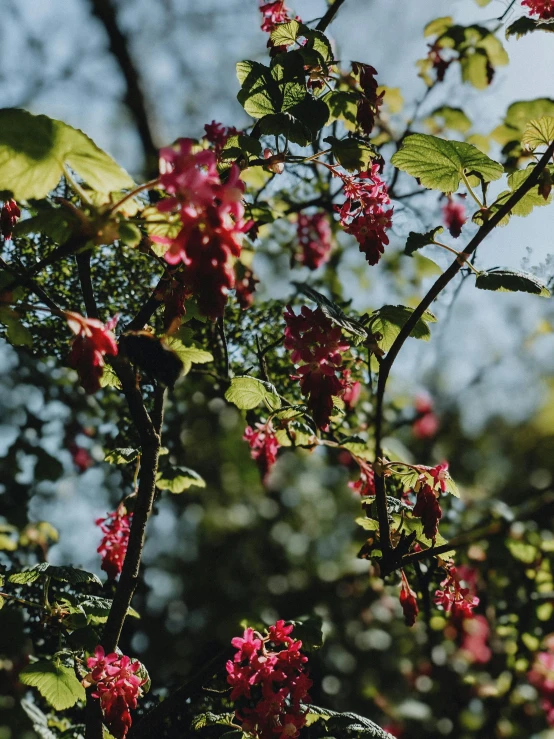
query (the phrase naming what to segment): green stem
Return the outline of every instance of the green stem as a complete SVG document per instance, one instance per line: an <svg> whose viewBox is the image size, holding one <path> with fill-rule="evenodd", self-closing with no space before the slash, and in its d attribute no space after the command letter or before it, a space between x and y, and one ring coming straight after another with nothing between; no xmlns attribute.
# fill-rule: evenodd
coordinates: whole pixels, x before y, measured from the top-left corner
<svg viewBox="0 0 554 739"><path fill-rule="evenodd" d="M83 202L90 206L94 205L86 192L79 184L75 179L67 166L63 163L63 170L65 178L70 186Z"/></svg>
<svg viewBox="0 0 554 739"><path fill-rule="evenodd" d="M483 205L479 198L476 195L473 190L465 173L462 170L462 178L465 185L469 193L481 210L483 207Z"/></svg>
<svg viewBox="0 0 554 739"><path fill-rule="evenodd" d="M459 252L453 248L447 245L437 241L433 241L432 243L447 250L452 253L457 255L463 262L467 266L477 275L481 273L474 266L471 262L463 258L463 252Z"/></svg>
<svg viewBox="0 0 554 739"><path fill-rule="evenodd" d="M113 205L112 205L108 211L109 216L110 215L116 212L125 202L134 197L142 191L147 190L154 189L159 183L159 177L152 180L146 182L138 186L124 196L118 201Z"/></svg>

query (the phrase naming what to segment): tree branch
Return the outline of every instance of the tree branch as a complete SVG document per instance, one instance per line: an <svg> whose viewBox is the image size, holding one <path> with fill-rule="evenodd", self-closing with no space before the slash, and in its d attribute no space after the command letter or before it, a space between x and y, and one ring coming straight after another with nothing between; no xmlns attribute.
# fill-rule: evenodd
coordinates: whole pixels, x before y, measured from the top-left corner
<svg viewBox="0 0 554 739"><path fill-rule="evenodd" d="M375 439L375 457L376 461L382 457L383 412L386 384L392 366L400 350L419 320L435 299L463 267L464 261L456 259L444 273L439 277L403 326L388 352L383 359L380 366L376 398ZM554 141L540 159L531 175L527 179L512 195L502 207L483 224L464 250L464 254L470 256L482 242L512 209L537 183L554 152ZM390 530L386 497L385 479L377 467L375 478L376 498L381 546L383 551L382 570L386 573L396 569L398 557L394 557L390 536Z"/></svg>
<svg viewBox="0 0 554 739"><path fill-rule="evenodd" d="M151 115L139 81L139 75L130 53L128 40L118 25L116 10L111 0L91 0L92 13L97 17L104 26L109 42L109 48L118 64L126 84L125 103L133 116L142 145L145 159L145 171L149 178L157 174L158 149L154 142L154 138L151 123Z"/></svg>
<svg viewBox="0 0 554 739"><path fill-rule="evenodd" d="M334 19L338 11L345 1L346 0L334 0L333 4L329 7L324 16L321 18L316 27L316 30L324 32Z"/></svg>

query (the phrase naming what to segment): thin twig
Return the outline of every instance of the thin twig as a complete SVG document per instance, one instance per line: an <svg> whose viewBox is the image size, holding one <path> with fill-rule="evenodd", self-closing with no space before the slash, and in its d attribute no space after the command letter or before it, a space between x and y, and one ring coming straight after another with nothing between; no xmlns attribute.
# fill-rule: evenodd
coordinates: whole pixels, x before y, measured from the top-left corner
<svg viewBox="0 0 554 739"><path fill-rule="evenodd" d="M334 19L338 11L345 1L346 0L335 0L318 23L316 27L316 30L324 32Z"/></svg>

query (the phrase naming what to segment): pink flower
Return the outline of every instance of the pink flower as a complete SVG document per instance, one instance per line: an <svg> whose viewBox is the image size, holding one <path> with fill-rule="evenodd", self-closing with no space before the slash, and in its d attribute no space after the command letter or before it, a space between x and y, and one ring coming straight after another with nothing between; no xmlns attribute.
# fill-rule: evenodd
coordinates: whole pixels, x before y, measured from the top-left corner
<svg viewBox="0 0 554 739"><path fill-rule="evenodd" d="M88 319L77 313L66 312L65 316L71 329L76 336L73 341L68 359L69 366L77 370L82 385L87 393L95 393L100 387L100 379L103 373L105 355L117 355L118 349L115 337L111 330L117 322L117 316L112 319L105 325L97 319Z"/></svg>
<svg viewBox="0 0 554 739"><path fill-rule="evenodd" d="M21 215L20 209L14 200L7 200L4 204L0 212L0 232L3 236L5 240L10 240L12 236L12 229Z"/></svg>
<svg viewBox="0 0 554 739"><path fill-rule="evenodd" d="M541 703L542 707L545 712L547 722L550 726L554 726L554 650L552 646L552 638L547 641L547 651L540 652L536 656L532 667L527 676L531 684L538 690L541 697Z"/></svg>
<svg viewBox="0 0 554 739"><path fill-rule="evenodd" d="M369 171L353 176L346 175L333 168L333 174L341 178L343 182L346 201L342 206L334 206L340 215L340 222L345 232L354 235L359 244L360 251L365 254L368 264L373 265L377 264L389 240L385 230L392 226L392 219L393 209L384 210L390 203L386 185L379 175L379 167L376 163Z"/></svg>
<svg viewBox="0 0 554 739"><path fill-rule="evenodd" d="M554 0L523 0L522 5L529 7L531 15L537 15L542 20L547 20L554 19Z"/></svg>
<svg viewBox="0 0 554 739"><path fill-rule="evenodd" d="M344 370L343 375L344 380L349 383L344 392L342 398L347 410L351 410L358 404L362 389L362 385L359 381L350 382L351 370Z"/></svg>
<svg viewBox="0 0 554 739"><path fill-rule="evenodd" d="M430 476L435 480L433 484L434 488L440 488L440 491L444 493L447 489L447 481L450 477L448 470L449 466L448 462L444 462L434 467L429 469L428 472Z"/></svg>
<svg viewBox="0 0 554 739"><path fill-rule="evenodd" d="M322 212L318 212L310 216L300 213L298 217L297 230L297 237L302 250L301 254L296 255L296 260L313 271L329 260L331 245L331 228L326 213Z"/></svg>
<svg viewBox="0 0 554 739"><path fill-rule="evenodd" d="M493 655L487 643L490 632L490 628L486 618L482 615L474 615L474 617L464 619L461 626L462 632L462 640L460 648L462 654L468 662L475 664L487 664Z"/></svg>
<svg viewBox="0 0 554 739"><path fill-rule="evenodd" d="M349 345L344 342L340 328L332 324L320 308L313 311L304 306L297 316L289 305L283 315L286 323L284 347L292 352L291 359L294 364L299 364L298 375L291 376L291 379L299 379L302 393L308 397L307 404L318 427L325 431L328 427L333 408L333 396L341 397L349 383L342 376L344 369L341 354L349 349Z"/></svg>
<svg viewBox="0 0 554 739"><path fill-rule="evenodd" d="M281 620L268 629L265 638L250 629L245 630L243 637L236 637L231 643L239 650L233 659L227 662L227 682L232 688L230 699L235 702L235 715L244 732L254 735L260 739L274 739L278 737L297 737L301 728L306 724L305 709L300 706L310 700L308 692L312 684L305 670L306 657L300 652L301 643L289 637L294 628Z"/></svg>
<svg viewBox="0 0 554 739"><path fill-rule="evenodd" d="M466 213L464 203L456 202L449 198L448 202L444 206L442 210L444 221L452 237L457 238L460 236L463 226L467 221Z"/></svg>
<svg viewBox="0 0 554 739"><path fill-rule="evenodd" d="M102 647L97 645L93 657L87 658L87 665L91 672L84 678L83 683L85 687L96 685L92 696L99 699L105 723L112 735L117 739L125 739L132 722L129 709L135 709L137 705L137 698L142 695L141 687L145 681L136 674L141 666L139 661L132 662L128 656L113 653L106 655Z"/></svg>
<svg viewBox="0 0 554 739"><path fill-rule="evenodd" d="M404 616L405 624L410 627L414 625L419 611L416 593L411 589L409 583L403 570L401 570L401 576L402 578L400 596L400 602Z"/></svg>
<svg viewBox="0 0 554 739"><path fill-rule="evenodd" d="M422 519L423 528L423 532L426 537L434 542L438 532L438 522L442 516L442 512L435 493L431 487L427 484L423 483L417 492L417 496L416 503L412 511L413 516Z"/></svg>
<svg viewBox="0 0 554 739"><path fill-rule="evenodd" d="M256 430L249 426L245 430L243 438L251 446L251 456L257 463L261 473L263 482L265 482L271 468L276 461L278 450L280 446L270 421L265 424L256 424Z"/></svg>
<svg viewBox="0 0 554 739"><path fill-rule="evenodd" d="M415 410L418 415L412 426L412 431L415 437L420 439L433 438L436 434L439 428L439 420L433 410L433 402L430 396L426 394L421 394L416 397L414 405Z"/></svg>
<svg viewBox="0 0 554 739"><path fill-rule="evenodd" d="M102 563L101 567L107 574L109 579L114 579L119 575L122 570L125 557L127 550L129 538L132 514L127 512L124 506L120 505L114 513L109 513L106 518L100 518L95 521L105 535L102 540L97 550L102 558Z"/></svg>
<svg viewBox="0 0 554 739"><path fill-rule="evenodd" d="M215 153L218 157L230 137L237 135L240 133L235 127L225 127L221 124L214 120L209 124L204 125L205 132L204 139L213 145Z"/></svg>
<svg viewBox="0 0 554 739"><path fill-rule="evenodd" d="M375 478L374 471L370 463L352 455L352 459L359 465L360 471L360 478L356 481L348 483L348 487L357 492L361 496L370 496L375 495Z"/></svg>
<svg viewBox="0 0 554 739"><path fill-rule="evenodd" d="M68 445L68 450L72 456L72 460L74 464L80 472L84 472L91 467L95 463L87 450L78 446L74 441Z"/></svg>
<svg viewBox="0 0 554 739"><path fill-rule="evenodd" d="M473 617L472 609L479 604L479 598L475 596L471 593L469 588L465 588L461 586L460 577L455 567L451 566L448 571L447 577L441 583L442 590L437 590L435 594L435 603L443 607L446 612L451 612L453 618L458 621Z"/></svg>

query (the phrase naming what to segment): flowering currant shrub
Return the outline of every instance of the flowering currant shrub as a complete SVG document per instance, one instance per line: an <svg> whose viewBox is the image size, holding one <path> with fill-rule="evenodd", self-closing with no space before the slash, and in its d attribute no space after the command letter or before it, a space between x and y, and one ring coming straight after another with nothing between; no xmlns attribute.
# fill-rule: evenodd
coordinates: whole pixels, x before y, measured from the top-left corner
<svg viewBox="0 0 554 739"><path fill-rule="evenodd" d="M471 86L490 105L498 70L509 62L504 40L553 30L554 4L549 0L512 1L500 18L461 26L448 16L428 21L414 79L424 90L415 106L389 85L393 72L371 66L371 44L364 62L349 60L348 44L335 42L332 23L352 0L322 0L320 17L305 21L283 2L253 2L266 55L261 61L236 59L235 111L241 127L203 117L203 135L194 139L189 131L160 149L155 173L135 179L79 129L17 107L0 109L0 326L4 352L21 364L15 377L28 405L15 418L17 441L6 441L7 480L0 487L6 510L0 526L0 618L12 641L0 651L11 725L2 735L84 739L199 736L253 739L454 736L502 737L537 736L554 724L553 595L551 476L536 426L517 432L517 453L533 459L528 489L487 457L503 441L496 426L479 448L434 381L419 394L401 364L411 345L423 352L435 322L447 333L460 288L516 293L524 300L550 296L550 284L533 273L495 266L486 249L492 232L551 203L554 172L554 99L514 101L490 133L452 104L452 90ZM55 492L79 538L70 563L53 524L32 518L50 506ZM95 508L64 506L69 488ZM553 331L546 318L528 341ZM12 411L19 399L16 392L0 399ZM496 484L507 499L484 492Z"/></svg>

